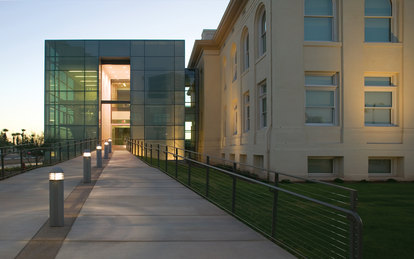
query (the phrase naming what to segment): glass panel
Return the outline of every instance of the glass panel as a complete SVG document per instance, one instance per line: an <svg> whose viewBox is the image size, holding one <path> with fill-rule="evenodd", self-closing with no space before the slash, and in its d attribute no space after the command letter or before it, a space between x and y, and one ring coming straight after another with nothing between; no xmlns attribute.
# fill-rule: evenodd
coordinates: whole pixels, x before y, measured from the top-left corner
<svg viewBox="0 0 414 259"><path fill-rule="evenodd" d="M144 126L131 126L131 138L136 139L144 139Z"/></svg>
<svg viewBox="0 0 414 259"><path fill-rule="evenodd" d="M365 77L365 86L392 86L392 84L391 77Z"/></svg>
<svg viewBox="0 0 414 259"><path fill-rule="evenodd" d="M144 113L145 115L144 105L131 105L131 125L145 125L144 122Z"/></svg>
<svg viewBox="0 0 414 259"><path fill-rule="evenodd" d="M330 108L306 108L306 114L305 112L306 118L306 123L320 123L333 124L334 113L334 109Z"/></svg>
<svg viewBox="0 0 414 259"><path fill-rule="evenodd" d="M332 26L332 18L321 18L305 17L305 26L304 30L305 34L304 37L305 41L332 41L333 39Z"/></svg>
<svg viewBox="0 0 414 259"><path fill-rule="evenodd" d="M98 110L98 106L94 105L85 105L85 125L98 125L98 116L99 112Z"/></svg>
<svg viewBox="0 0 414 259"><path fill-rule="evenodd" d="M159 140L174 139L174 126L168 126L170 127L164 126L151 126L147 127L146 125L145 130L145 139L148 140Z"/></svg>
<svg viewBox="0 0 414 259"><path fill-rule="evenodd" d="M391 110L389 109L365 109L365 124L387 124L387 125L391 124Z"/></svg>
<svg viewBox="0 0 414 259"><path fill-rule="evenodd" d="M85 56L99 56L99 41L86 40L85 43Z"/></svg>
<svg viewBox="0 0 414 259"><path fill-rule="evenodd" d="M83 40L67 40L63 41L57 41L55 42L56 50L56 56L72 56L70 57L77 56L84 56L84 51L85 53L84 47L85 45Z"/></svg>
<svg viewBox="0 0 414 259"><path fill-rule="evenodd" d="M391 174L391 159L369 159L369 165L368 170L369 174Z"/></svg>
<svg viewBox="0 0 414 259"><path fill-rule="evenodd" d="M55 88L55 72L53 71L45 71L45 81L46 91L52 90L52 92Z"/></svg>
<svg viewBox="0 0 414 259"><path fill-rule="evenodd" d="M174 104L174 92L172 91L147 91L146 94L146 98L145 100L146 104Z"/></svg>
<svg viewBox="0 0 414 259"><path fill-rule="evenodd" d="M56 57L55 64L55 70L83 70L84 68L84 64L85 58L83 57Z"/></svg>
<svg viewBox="0 0 414 259"><path fill-rule="evenodd" d="M156 125L174 125L174 111L173 106L147 106L149 105L145 106L145 125L151 126Z"/></svg>
<svg viewBox="0 0 414 259"><path fill-rule="evenodd" d="M184 71L176 71L175 74L175 90L184 91L185 87L185 75Z"/></svg>
<svg viewBox="0 0 414 259"><path fill-rule="evenodd" d="M132 41L131 44L131 56L144 56L145 54L145 42L143 41Z"/></svg>
<svg viewBox="0 0 414 259"><path fill-rule="evenodd" d="M141 91L131 91L131 104L144 104L145 102L145 92Z"/></svg>
<svg viewBox="0 0 414 259"><path fill-rule="evenodd" d="M105 57L129 57L130 55L130 41L126 41L106 40L108 41L102 40L104 41L100 41L100 56Z"/></svg>
<svg viewBox="0 0 414 259"><path fill-rule="evenodd" d="M305 15L332 15L333 13L332 0L305 0Z"/></svg>
<svg viewBox="0 0 414 259"><path fill-rule="evenodd" d="M184 104L184 91L175 91L175 104Z"/></svg>
<svg viewBox="0 0 414 259"><path fill-rule="evenodd" d="M145 87L145 73L142 71L131 71L131 90L138 91L144 91Z"/></svg>
<svg viewBox="0 0 414 259"><path fill-rule="evenodd" d="M86 103L91 104L97 104L98 100L98 93L96 92L85 92L85 105Z"/></svg>
<svg viewBox="0 0 414 259"><path fill-rule="evenodd" d="M84 125L84 106L82 105L59 105L58 108L57 114L59 122L59 124L65 124L80 125Z"/></svg>
<svg viewBox="0 0 414 259"><path fill-rule="evenodd" d="M145 41L145 55L148 56L168 56L172 57L174 56L175 46L175 41Z"/></svg>
<svg viewBox="0 0 414 259"><path fill-rule="evenodd" d="M334 105L334 92L332 91L308 91L310 90L306 91L306 106L309 107L333 107Z"/></svg>
<svg viewBox="0 0 414 259"><path fill-rule="evenodd" d="M175 69L175 65L174 58L172 57L145 57L145 70L150 70L154 71L161 70L167 70L172 71Z"/></svg>
<svg viewBox="0 0 414 259"><path fill-rule="evenodd" d="M330 86L331 85L335 85L334 78L334 76L322 76L306 75L305 78L305 85L326 85Z"/></svg>
<svg viewBox="0 0 414 259"><path fill-rule="evenodd" d="M185 61L184 57L175 57L175 70L184 70L185 66Z"/></svg>
<svg viewBox="0 0 414 259"><path fill-rule="evenodd" d="M181 40L179 41L175 41L175 56L180 56L184 57L185 55L185 41Z"/></svg>
<svg viewBox="0 0 414 259"><path fill-rule="evenodd" d="M144 57L131 57L131 70L145 70L145 62Z"/></svg>
<svg viewBox="0 0 414 259"><path fill-rule="evenodd" d="M99 61L98 57L85 57L85 69L88 70L95 70L97 71L98 69Z"/></svg>
<svg viewBox="0 0 414 259"><path fill-rule="evenodd" d="M185 107L182 105L178 105L180 106L175 106L175 125L184 125L185 119Z"/></svg>
<svg viewBox="0 0 414 259"><path fill-rule="evenodd" d="M308 159L308 173L310 174L315 173L332 174L333 172L333 159Z"/></svg>
<svg viewBox="0 0 414 259"><path fill-rule="evenodd" d="M392 93L390 92L366 92L365 95L365 107L392 107Z"/></svg>
<svg viewBox="0 0 414 259"><path fill-rule="evenodd" d="M392 8L391 1L389 0L365 0L365 15L368 16L391 16L392 14Z"/></svg>
<svg viewBox="0 0 414 259"><path fill-rule="evenodd" d="M129 101L130 99L130 85L129 80L122 79L116 80L118 79L112 79L111 82L111 100L118 101Z"/></svg>
<svg viewBox="0 0 414 259"><path fill-rule="evenodd" d="M52 41L46 40L45 43L45 56L47 57L51 56L55 56L55 47L56 41Z"/></svg>
<svg viewBox="0 0 414 259"><path fill-rule="evenodd" d="M151 71L145 73L145 90L148 91L173 91L174 89L174 72L159 72ZM183 83L183 89L184 87L184 81Z"/></svg>
<svg viewBox="0 0 414 259"><path fill-rule="evenodd" d="M87 126L89 127L85 127L85 138L89 138L93 139L96 138L97 140L98 136L98 127L94 126Z"/></svg>
<svg viewBox="0 0 414 259"><path fill-rule="evenodd" d="M365 21L365 41L368 42L390 42L391 40L391 19L385 18L366 18Z"/></svg>

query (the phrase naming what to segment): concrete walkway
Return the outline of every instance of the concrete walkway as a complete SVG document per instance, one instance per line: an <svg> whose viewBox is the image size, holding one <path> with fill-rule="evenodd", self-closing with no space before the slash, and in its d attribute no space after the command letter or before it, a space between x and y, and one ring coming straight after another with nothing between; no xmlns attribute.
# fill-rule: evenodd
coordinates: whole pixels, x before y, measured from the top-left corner
<svg viewBox="0 0 414 259"><path fill-rule="evenodd" d="M57 255L57 258L229 258L293 258L291 255L168 176L156 169L149 167L126 151L116 150L89 196ZM48 218L48 193L47 168L43 168L0 182L0 258L14 258ZM81 157L61 164L65 172L65 196L81 181L82 169Z"/></svg>

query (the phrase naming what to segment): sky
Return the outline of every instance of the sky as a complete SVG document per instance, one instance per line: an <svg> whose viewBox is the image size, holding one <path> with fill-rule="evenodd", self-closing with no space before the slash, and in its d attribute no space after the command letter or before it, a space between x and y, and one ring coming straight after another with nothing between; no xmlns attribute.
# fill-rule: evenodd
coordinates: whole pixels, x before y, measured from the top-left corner
<svg viewBox="0 0 414 259"><path fill-rule="evenodd" d="M188 62L194 41L201 38L202 29L216 29L230 0L0 0L0 126L0 130L5 128L9 129L9 133L16 132L26 129L28 133L38 133L43 132L44 124L44 40L50 39L184 39L186 43L186 65Z"/></svg>

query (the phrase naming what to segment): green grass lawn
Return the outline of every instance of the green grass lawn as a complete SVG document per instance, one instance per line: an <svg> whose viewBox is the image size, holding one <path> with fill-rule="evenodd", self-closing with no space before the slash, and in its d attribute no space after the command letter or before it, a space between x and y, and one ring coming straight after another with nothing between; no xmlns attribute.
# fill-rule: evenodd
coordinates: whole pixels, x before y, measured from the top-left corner
<svg viewBox="0 0 414 259"><path fill-rule="evenodd" d="M339 184L357 190L359 198L357 210L363 221L363 258L414 258L414 183L370 183L358 182ZM344 215L323 207L300 199L290 195L279 192L276 234L276 240L309 258L347 257L349 253L345 250L349 241L348 232L349 225ZM243 181L237 180L235 211L236 216L267 236L271 236L273 200L274 196L269 188ZM336 191L332 192L328 187L310 183L288 183L279 185L283 188L303 194L347 208L349 206L346 192L339 191L339 197ZM232 185L232 178L217 171L210 170L209 200L215 203L226 210L231 211ZM192 166L190 187L204 196L206 192L206 176L204 168ZM188 167L184 164L180 164L177 173L179 181L188 185ZM168 174L175 178L175 165L174 161L168 161ZM165 161L160 161L160 168L165 170ZM158 165L155 157L152 165Z"/></svg>
<svg viewBox="0 0 414 259"><path fill-rule="evenodd" d="M414 182L402 183L384 182L386 183L346 183L342 185L358 190L359 199L358 204L358 212L363 221L363 258L414 258Z"/></svg>

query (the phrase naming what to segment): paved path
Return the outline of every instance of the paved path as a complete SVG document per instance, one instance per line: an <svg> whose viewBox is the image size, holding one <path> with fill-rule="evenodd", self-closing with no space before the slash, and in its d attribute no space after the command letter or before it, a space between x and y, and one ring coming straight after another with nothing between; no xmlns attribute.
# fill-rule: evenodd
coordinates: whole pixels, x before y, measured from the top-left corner
<svg viewBox="0 0 414 259"><path fill-rule="evenodd" d="M116 150L89 196L57 255L57 258L229 258L294 258L286 252L243 224L160 171L149 167L126 151ZM0 218L0 258L13 258L25 245L48 218L48 195L47 168L43 168L0 182L0 207L2 212ZM65 172L65 196L81 181L81 157L61 164ZM10 196L14 192L19 197L10 202L3 195ZM5 205L8 210L3 210Z"/></svg>

